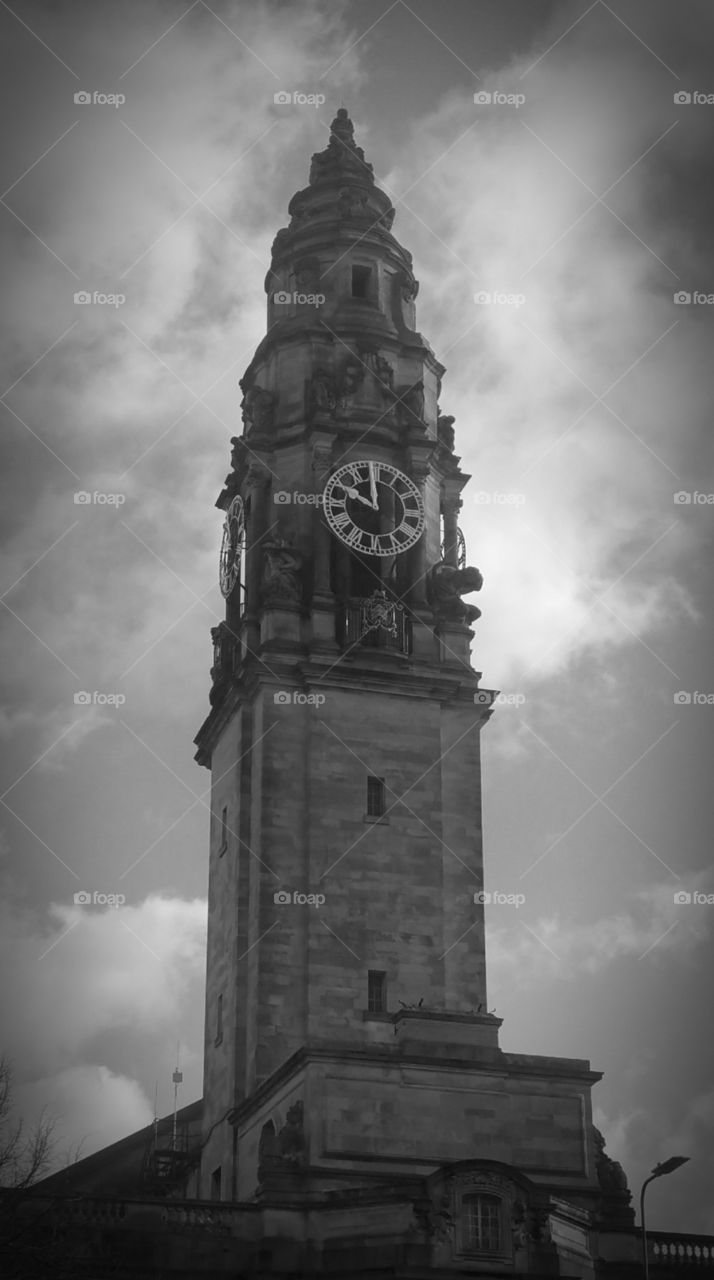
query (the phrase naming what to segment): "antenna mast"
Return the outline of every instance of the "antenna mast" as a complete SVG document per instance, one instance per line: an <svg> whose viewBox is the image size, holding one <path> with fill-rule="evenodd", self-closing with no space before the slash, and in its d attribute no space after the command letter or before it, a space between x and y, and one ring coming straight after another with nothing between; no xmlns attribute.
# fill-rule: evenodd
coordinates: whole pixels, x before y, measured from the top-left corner
<svg viewBox="0 0 714 1280"><path fill-rule="evenodd" d="M177 1151L177 1109L178 1087L183 1079L183 1075L179 1068L179 1042L177 1042L176 1061L176 1068L173 1074L172 1078L174 1086L174 1104L173 1119L172 1142L172 1151Z"/></svg>

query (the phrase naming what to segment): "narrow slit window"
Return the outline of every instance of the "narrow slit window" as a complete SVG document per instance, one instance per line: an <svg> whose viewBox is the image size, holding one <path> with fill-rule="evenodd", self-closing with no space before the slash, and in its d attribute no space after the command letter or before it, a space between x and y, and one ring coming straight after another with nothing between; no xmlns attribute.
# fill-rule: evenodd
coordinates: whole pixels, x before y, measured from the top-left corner
<svg viewBox="0 0 714 1280"><path fill-rule="evenodd" d="M219 852L221 854L225 853L227 846L228 824L228 811L227 806L222 807L221 820L221 834Z"/></svg>
<svg viewBox="0 0 714 1280"><path fill-rule="evenodd" d="M221 1201L221 1167L216 1168L211 1175L211 1198L214 1200Z"/></svg>
<svg viewBox="0 0 714 1280"><path fill-rule="evenodd" d="M371 273L371 267L360 265L354 265L352 268L352 297L356 298L367 299L369 295L369 288Z"/></svg>
<svg viewBox="0 0 714 1280"><path fill-rule="evenodd" d="M367 776L367 816L372 817L380 817L384 815L386 809L385 794L385 788L384 777Z"/></svg>
<svg viewBox="0 0 714 1280"><path fill-rule="evenodd" d="M382 971L368 970L368 1012L377 1013L386 1012L386 973Z"/></svg>
<svg viewBox="0 0 714 1280"><path fill-rule="evenodd" d="M216 1030L215 1043L218 1044L222 1041L223 1035L223 995L221 994L217 996L216 1013Z"/></svg>

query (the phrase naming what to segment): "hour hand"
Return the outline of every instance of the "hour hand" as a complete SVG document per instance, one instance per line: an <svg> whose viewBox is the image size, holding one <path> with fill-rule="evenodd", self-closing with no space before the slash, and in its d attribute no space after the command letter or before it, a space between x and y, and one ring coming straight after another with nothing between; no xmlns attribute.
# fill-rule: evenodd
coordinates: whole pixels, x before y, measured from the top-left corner
<svg viewBox="0 0 714 1280"><path fill-rule="evenodd" d="M341 485L342 489L350 499L357 501L373 510L373 502L362 496L355 488L345 485Z"/></svg>

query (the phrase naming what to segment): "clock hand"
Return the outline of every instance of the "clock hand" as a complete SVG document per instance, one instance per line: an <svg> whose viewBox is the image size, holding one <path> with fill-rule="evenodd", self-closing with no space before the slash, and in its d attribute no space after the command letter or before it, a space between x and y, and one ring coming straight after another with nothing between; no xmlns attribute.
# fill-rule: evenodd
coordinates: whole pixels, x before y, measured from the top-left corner
<svg viewBox="0 0 714 1280"><path fill-rule="evenodd" d="M374 468L374 464L370 461L369 466L369 475L371 500L372 506L374 510L378 510L378 501Z"/></svg>
<svg viewBox="0 0 714 1280"><path fill-rule="evenodd" d="M371 509L374 509L373 503L368 499L364 497L355 489L345 485L341 485L342 489L350 499L355 500L367 506Z"/></svg>

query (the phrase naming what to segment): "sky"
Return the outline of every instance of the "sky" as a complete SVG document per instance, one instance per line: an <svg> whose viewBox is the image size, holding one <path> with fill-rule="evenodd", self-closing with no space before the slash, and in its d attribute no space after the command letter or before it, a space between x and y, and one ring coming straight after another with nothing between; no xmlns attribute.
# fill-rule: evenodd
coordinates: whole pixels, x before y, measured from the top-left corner
<svg viewBox="0 0 714 1280"><path fill-rule="evenodd" d="M648 1191L648 1226L714 1233L714 1079L711 1030L714 911L710 785L714 712L712 645L712 182L714 14L705 0L593 0L321 0L203 3L29 3L0 6L6 96L0 222L4 262L2 441L0 929L3 1045L14 1063L17 1105L30 1119L45 1104L58 1118L59 1146L89 1154L151 1120L157 1080L160 1112L169 1111L178 1043L186 1104L201 1094L209 775L194 763L193 739L208 710L210 629L223 614L216 569L222 517L214 508L240 422L238 382L265 330L264 280L273 238L343 102L362 148L397 210L393 232L415 257L418 326L446 367L441 410L456 417L457 452L470 476L461 517L470 560L485 575L472 658L486 686L504 692L483 740L486 890L525 895L522 905L487 908L489 1004L502 1018L505 1050L586 1058L605 1076L594 1089L595 1119L635 1191L655 1163L677 1153L691 1161ZM275 92L324 96L324 103L275 106ZM74 894L108 895L87 906Z"/></svg>

